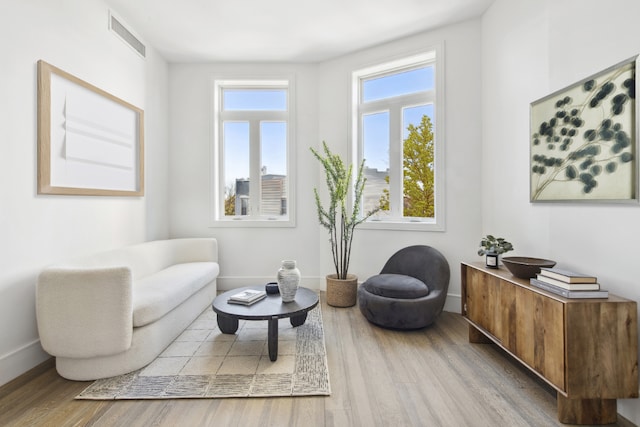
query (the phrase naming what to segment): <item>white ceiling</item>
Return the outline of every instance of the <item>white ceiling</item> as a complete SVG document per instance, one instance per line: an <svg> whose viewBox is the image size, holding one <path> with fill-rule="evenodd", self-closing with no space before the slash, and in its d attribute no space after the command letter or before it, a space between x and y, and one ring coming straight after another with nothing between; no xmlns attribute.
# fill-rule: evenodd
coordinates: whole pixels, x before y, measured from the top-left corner
<svg viewBox="0 0 640 427"><path fill-rule="evenodd" d="M152 45L170 62L256 61L318 62L364 48L423 31L480 16L494 0L179 0L106 0L113 13L146 43Z"/></svg>

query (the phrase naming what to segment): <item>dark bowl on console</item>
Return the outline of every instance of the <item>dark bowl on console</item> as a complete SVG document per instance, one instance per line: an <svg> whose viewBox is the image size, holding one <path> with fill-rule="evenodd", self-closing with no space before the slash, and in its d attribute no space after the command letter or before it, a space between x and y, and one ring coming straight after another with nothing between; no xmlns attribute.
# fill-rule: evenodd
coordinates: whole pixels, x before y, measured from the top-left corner
<svg viewBox="0 0 640 427"><path fill-rule="evenodd" d="M535 278L538 273L540 273L541 267L552 268L556 263L555 261L538 258L526 257L502 257L501 259L506 268L516 277L526 279Z"/></svg>

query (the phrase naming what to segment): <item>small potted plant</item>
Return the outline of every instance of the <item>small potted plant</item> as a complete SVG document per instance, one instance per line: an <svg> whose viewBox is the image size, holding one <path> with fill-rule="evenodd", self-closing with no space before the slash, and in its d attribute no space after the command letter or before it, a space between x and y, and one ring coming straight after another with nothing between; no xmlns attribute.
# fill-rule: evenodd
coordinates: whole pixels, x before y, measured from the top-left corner
<svg viewBox="0 0 640 427"><path fill-rule="evenodd" d="M512 244L501 237L497 238L491 235L488 235L480 241L480 246L478 250L478 255L486 255L486 266L490 268L498 268L498 261L499 255L510 251L514 249Z"/></svg>

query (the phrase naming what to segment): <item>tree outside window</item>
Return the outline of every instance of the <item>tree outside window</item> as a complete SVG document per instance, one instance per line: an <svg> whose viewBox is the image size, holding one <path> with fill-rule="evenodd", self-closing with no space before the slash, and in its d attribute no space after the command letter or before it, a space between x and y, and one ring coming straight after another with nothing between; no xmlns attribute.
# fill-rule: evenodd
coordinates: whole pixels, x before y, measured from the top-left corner
<svg viewBox="0 0 640 427"><path fill-rule="evenodd" d="M405 217L414 217L433 218L435 213L434 182L434 143L433 126L430 118L424 114L418 127L412 124L408 126L408 136L403 143L403 185L404 195L403 212ZM383 195L380 199L380 207L384 210L389 210L389 189L383 189ZM388 174L384 181L389 182Z"/></svg>

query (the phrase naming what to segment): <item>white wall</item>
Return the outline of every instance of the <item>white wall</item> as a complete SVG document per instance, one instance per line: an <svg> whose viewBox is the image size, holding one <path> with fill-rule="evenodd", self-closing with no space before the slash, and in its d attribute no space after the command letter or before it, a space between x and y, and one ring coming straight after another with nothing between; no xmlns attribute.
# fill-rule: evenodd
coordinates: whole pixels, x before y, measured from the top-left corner
<svg viewBox="0 0 640 427"><path fill-rule="evenodd" d="M175 237L196 236L215 236L219 241L221 273L218 280L219 289L226 289L274 280L282 259L295 259L303 277L303 285L314 287L314 278L318 276L318 240L312 194L317 168L307 147L315 144L317 139L317 78L315 65L291 64L242 63L238 64L171 64L170 69L170 154L171 160L170 199L171 235ZM210 228L210 152L212 117L212 92L213 76L232 78L244 77L286 76L295 74L296 112L295 135L297 175L296 186L297 198L296 202L297 224L296 228Z"/></svg>
<svg viewBox="0 0 640 427"><path fill-rule="evenodd" d="M240 64L174 64L170 66L171 174L170 186L171 236L210 235L218 238L221 248L220 259L221 267L220 288L226 288L273 279L282 259L296 258L306 286L325 289L324 276L332 272L327 232L318 225L313 196L313 188L325 185L317 164L308 147L318 148L324 139L337 151L346 155L348 148L349 104L351 71L405 53L409 54L441 42L445 43L446 81L446 188L447 230L443 232L400 232L357 229L354 241L351 271L363 279L379 272L387 258L400 248L413 244L428 244L440 249L449 260L452 272L448 308L456 312L460 310L459 261L474 257L480 234L480 158L481 146L480 99L480 21L476 20L380 46L316 65ZM211 109L211 84L213 75L241 75L274 72L296 72L297 108L297 226L293 228L209 228L209 168Z"/></svg>
<svg viewBox="0 0 640 427"><path fill-rule="evenodd" d="M594 0L497 0L482 19L483 123L483 233L494 233L508 238L516 247L514 254L554 259L561 266L597 275L604 286L614 293L636 301L640 299L637 243L640 239L640 205L584 204L529 204L529 103L630 57L640 52L640 28L637 23L640 5L636 0L612 0L605 2ZM640 425L640 400L619 400L618 409L621 415Z"/></svg>
<svg viewBox="0 0 640 427"><path fill-rule="evenodd" d="M61 259L141 241L168 236L167 180L168 176L167 122L168 66L150 47L145 61L108 30L108 8L101 0L69 0L65 1L27 0L16 2L3 2L3 24L0 28L2 51L0 58L0 185L0 306L0 385L5 383L47 358L39 344L34 307L36 277L43 266ZM103 197L37 196L36 191L37 150L36 133L36 63L40 58L145 110L146 196L141 198Z"/></svg>

